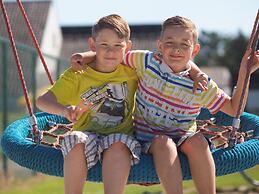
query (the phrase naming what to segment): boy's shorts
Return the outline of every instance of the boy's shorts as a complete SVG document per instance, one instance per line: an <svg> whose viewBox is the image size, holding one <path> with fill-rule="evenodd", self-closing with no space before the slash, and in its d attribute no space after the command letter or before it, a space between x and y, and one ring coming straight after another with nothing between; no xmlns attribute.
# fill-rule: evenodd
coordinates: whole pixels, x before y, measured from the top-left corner
<svg viewBox="0 0 259 194"><path fill-rule="evenodd" d="M198 133L200 132L194 132L192 133L187 134L189 135L185 135L181 137L179 137L171 138L175 144L177 148L178 148L189 138L193 136ZM139 141L141 145L141 151L144 153L149 153L149 150L153 140L159 136L160 135L155 135L151 141L143 141L139 140ZM215 148L214 147L212 142L206 137L205 138L207 141L210 148L211 149Z"/></svg>
<svg viewBox="0 0 259 194"><path fill-rule="evenodd" d="M103 135L99 135L95 133L89 132L83 131L85 132L79 131L72 131L71 133L65 136L62 142L61 147L62 153L64 158L71 151L74 146L82 142L85 146L85 155L87 164L87 168L89 169L95 165L98 161L99 160L101 161L102 152L106 149L108 149L112 144L117 142L121 142L127 146L131 153L131 165L137 164L139 161L141 150L141 146L137 140L136 140L132 137L128 135L119 133L107 135L107 136Z"/></svg>

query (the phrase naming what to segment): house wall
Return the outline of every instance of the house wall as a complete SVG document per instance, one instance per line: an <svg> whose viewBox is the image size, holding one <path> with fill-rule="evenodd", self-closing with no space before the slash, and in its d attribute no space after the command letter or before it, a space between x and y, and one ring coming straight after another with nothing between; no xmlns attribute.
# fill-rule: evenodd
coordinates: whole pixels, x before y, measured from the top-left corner
<svg viewBox="0 0 259 194"><path fill-rule="evenodd" d="M216 82L219 87L220 88L226 92L227 94L231 96L232 90L231 86L232 80L231 74L229 70L225 67L219 66L215 67L201 67L201 70L209 76L212 80Z"/></svg>
<svg viewBox="0 0 259 194"><path fill-rule="evenodd" d="M56 15L52 5L51 5L49 9L49 13L46 22L41 44L41 48L42 52L50 56L48 57L49 56L44 57L45 60L47 64L48 68L51 73L53 80L55 77L56 73L57 63L56 59L52 58L54 57L56 58L60 56L63 41L61 29L58 23L57 15ZM45 70L40 60L41 59L38 59L36 71L37 73L37 86L38 88L43 86L49 83Z"/></svg>

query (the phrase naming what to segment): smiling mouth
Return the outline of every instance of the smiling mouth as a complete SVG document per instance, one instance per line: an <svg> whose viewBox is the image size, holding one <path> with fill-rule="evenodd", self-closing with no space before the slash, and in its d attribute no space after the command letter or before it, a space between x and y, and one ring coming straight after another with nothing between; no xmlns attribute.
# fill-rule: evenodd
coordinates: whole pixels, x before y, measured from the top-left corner
<svg viewBox="0 0 259 194"><path fill-rule="evenodd" d="M112 61L117 60L114 58L105 58L105 60Z"/></svg>
<svg viewBox="0 0 259 194"><path fill-rule="evenodd" d="M178 59L176 60L181 59L182 59L182 56L174 56L170 55L171 58L174 59Z"/></svg>

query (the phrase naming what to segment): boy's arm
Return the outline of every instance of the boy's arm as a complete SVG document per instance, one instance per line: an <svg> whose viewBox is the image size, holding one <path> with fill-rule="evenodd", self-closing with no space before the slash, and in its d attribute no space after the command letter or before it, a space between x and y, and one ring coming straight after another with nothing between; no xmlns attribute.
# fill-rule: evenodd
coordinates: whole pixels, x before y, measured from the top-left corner
<svg viewBox="0 0 259 194"><path fill-rule="evenodd" d="M65 106L57 102L57 100L55 96L51 91L47 91L47 92L37 98L36 104L39 109L45 112L47 112L51 114L54 114L66 117L66 118L72 122L75 122L77 117L77 115L75 111L76 108L73 106Z"/></svg>
<svg viewBox="0 0 259 194"><path fill-rule="evenodd" d="M75 53L72 55L70 60L72 69L75 71L85 70L88 64L92 62L96 59L96 52L90 51L85 51L87 52ZM132 58L139 58L139 56L145 52L147 51L145 50L136 50L134 51L128 51L126 54L126 55L121 62L121 64L126 65L132 68L136 68L137 65L135 61L133 60L134 61L130 61L134 63L129 63L127 59L131 54Z"/></svg>
<svg viewBox="0 0 259 194"><path fill-rule="evenodd" d="M193 93L195 93L198 88L199 88L203 91L207 90L208 78L208 77L205 73L200 70L200 69L194 62L190 61L189 62L189 63L191 67L190 71L189 71L191 79L194 81L193 89Z"/></svg>
<svg viewBox="0 0 259 194"><path fill-rule="evenodd" d="M70 61L72 69L75 71L85 70L87 66L85 65L90 63L93 62L96 58L96 53L92 51L88 51L86 52L79 53L75 53L71 56L71 60Z"/></svg>
<svg viewBox="0 0 259 194"><path fill-rule="evenodd" d="M241 65L239 70L239 74L235 92L233 94L231 98L226 100L226 101L222 107L221 110L222 111L229 115L234 117L238 115L237 114L239 107L239 102L243 100L243 105L241 108L241 114L244 110L247 99L249 86L250 78L251 74L259 68L259 51L256 51L254 54L250 68L247 67L247 63L249 59L251 56L251 50L247 50L242 60ZM246 87L244 98L242 99L241 100L242 95L243 87ZM247 72L249 76L247 81L245 84L245 79Z"/></svg>

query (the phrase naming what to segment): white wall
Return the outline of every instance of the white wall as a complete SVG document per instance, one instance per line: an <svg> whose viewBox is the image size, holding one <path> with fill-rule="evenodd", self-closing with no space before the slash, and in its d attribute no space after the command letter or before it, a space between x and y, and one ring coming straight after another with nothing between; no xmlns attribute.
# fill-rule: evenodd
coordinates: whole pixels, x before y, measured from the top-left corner
<svg viewBox="0 0 259 194"><path fill-rule="evenodd" d="M46 23L41 43L40 42L42 52L48 55L55 57L59 57L61 52L62 44L62 34L61 29L58 23L57 15L56 15L52 5L51 4L49 11L49 12ZM37 73L37 88L41 87L49 83L48 79L40 59L38 59L36 71ZM56 61L50 58L46 57L44 57L45 60L47 64L48 68L52 75L53 80L55 80L56 65Z"/></svg>
<svg viewBox="0 0 259 194"><path fill-rule="evenodd" d="M228 95L231 95L232 90L231 86L231 82L232 78L229 70L225 67L218 66L216 67L201 67L201 70L205 73L215 81L219 87L220 88L225 91Z"/></svg>

